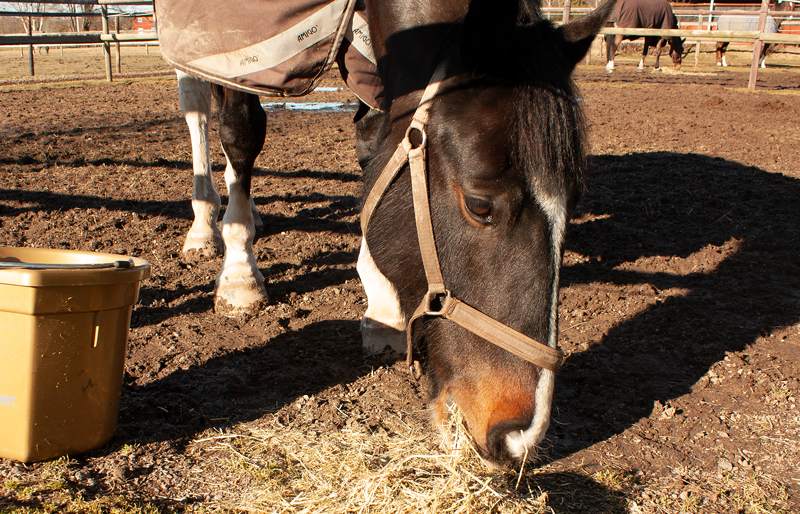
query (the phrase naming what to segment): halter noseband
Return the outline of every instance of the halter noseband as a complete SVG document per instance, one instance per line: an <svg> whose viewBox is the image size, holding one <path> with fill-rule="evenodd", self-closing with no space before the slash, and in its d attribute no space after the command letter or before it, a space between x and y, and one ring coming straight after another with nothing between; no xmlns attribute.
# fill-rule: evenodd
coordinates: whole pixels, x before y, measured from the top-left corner
<svg viewBox="0 0 800 514"><path fill-rule="evenodd" d="M374 211L389 186L406 163L410 165L415 219L422 258L428 285L428 291L407 324L408 365L412 366L413 344L412 329L414 321L425 316L440 317L450 320L486 340L537 366L555 372L563 364L564 354L560 350L550 347L515 330L457 299L445 287L441 271L433 233L428 195L426 166L427 126L430 105L445 77L445 65L440 63L425 90L404 137L373 186L365 202L361 217L362 235L366 237L368 225ZM419 141L412 143L412 134L419 132Z"/></svg>

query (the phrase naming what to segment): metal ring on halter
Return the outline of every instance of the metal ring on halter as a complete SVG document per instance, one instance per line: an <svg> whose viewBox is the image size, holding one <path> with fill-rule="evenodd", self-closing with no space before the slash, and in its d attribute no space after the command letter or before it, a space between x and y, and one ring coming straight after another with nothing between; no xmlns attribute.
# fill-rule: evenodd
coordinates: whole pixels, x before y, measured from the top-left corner
<svg viewBox="0 0 800 514"><path fill-rule="evenodd" d="M406 131L404 139L402 143L406 152L417 149L424 149L427 144L427 135L424 124L415 119L414 119ZM422 141L418 144L414 144L411 140L412 129L421 133Z"/></svg>
<svg viewBox="0 0 800 514"><path fill-rule="evenodd" d="M446 317L448 305L447 300L452 298L452 293L446 289L444 294L438 293L432 293L428 292L426 295L426 304L424 314L427 316ZM434 310L434 300L439 303L435 307L438 307L438 310Z"/></svg>

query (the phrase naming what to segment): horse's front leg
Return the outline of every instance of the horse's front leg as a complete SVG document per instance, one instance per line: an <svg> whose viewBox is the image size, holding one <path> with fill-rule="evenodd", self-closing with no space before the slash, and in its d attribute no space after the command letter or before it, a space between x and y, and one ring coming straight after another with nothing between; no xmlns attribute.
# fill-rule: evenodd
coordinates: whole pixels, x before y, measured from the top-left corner
<svg viewBox="0 0 800 514"><path fill-rule="evenodd" d="M762 48L760 56L759 65L761 68L765 68L765 61L769 47L769 43L762 43Z"/></svg>
<svg viewBox="0 0 800 514"><path fill-rule="evenodd" d="M644 69L644 62L648 52L648 41L646 37L644 40L643 47L642 56L638 65L638 68L640 71ZM658 57L656 57L656 62L658 62Z"/></svg>
<svg viewBox="0 0 800 514"><path fill-rule="evenodd" d="M220 208L220 197L216 190L211 173L209 149L209 133L208 124L211 113L211 88L208 82L177 71L180 106L190 131L194 174L192 204L194 215L193 223L188 233L182 250L185 257L190 260L215 257L223 254L223 242L221 233L216 224Z"/></svg>
<svg viewBox="0 0 800 514"><path fill-rule="evenodd" d="M663 38L659 38L658 42L655 47L655 53L654 51L655 61L655 66L654 64L655 69L659 69L659 62L663 47L666 42L667 41Z"/></svg>
<svg viewBox="0 0 800 514"><path fill-rule="evenodd" d="M250 190L253 165L264 144L266 129L266 116L257 96L213 85L219 108L220 137L227 162L225 176L229 197L229 202L222 223L222 233L225 249L223 265L216 282L215 308L218 313L235 316L256 314L267 298L263 276L258 269L253 250L253 241L255 234L255 220Z"/></svg>
<svg viewBox="0 0 800 514"><path fill-rule="evenodd" d="M716 48L717 66L721 66L726 67L727 65L725 56L726 50L728 46L729 42L718 42Z"/></svg>
<svg viewBox="0 0 800 514"><path fill-rule="evenodd" d="M620 34L616 35L605 35L606 47L606 54L607 62L606 67L608 72L612 72L614 68L614 61L616 50L619 45L622 41L623 35Z"/></svg>

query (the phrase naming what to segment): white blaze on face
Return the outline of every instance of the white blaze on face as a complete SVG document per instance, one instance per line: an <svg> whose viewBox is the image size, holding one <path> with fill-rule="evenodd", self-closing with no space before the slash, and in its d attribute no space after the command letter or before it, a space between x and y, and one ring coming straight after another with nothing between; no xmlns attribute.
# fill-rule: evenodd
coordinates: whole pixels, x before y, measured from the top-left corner
<svg viewBox="0 0 800 514"><path fill-rule="evenodd" d="M567 221L566 199L562 197L553 197L537 191L536 197L539 204L547 216L551 227L551 257L553 261L553 278L548 346L556 349L558 336L557 325L558 321L559 275L562 249ZM510 433L507 437L507 443L509 451L514 458L522 458L534 447L544 439L550 420L555 374L551 371L542 368L535 394L535 411L530 427L517 433Z"/></svg>

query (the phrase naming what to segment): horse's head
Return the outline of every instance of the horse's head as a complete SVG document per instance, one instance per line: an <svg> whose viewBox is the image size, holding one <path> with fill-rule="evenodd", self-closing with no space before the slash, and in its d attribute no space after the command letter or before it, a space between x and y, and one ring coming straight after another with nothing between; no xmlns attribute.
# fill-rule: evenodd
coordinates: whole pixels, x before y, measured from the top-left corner
<svg viewBox="0 0 800 514"><path fill-rule="evenodd" d="M471 326L474 322L422 315L410 324L414 344L431 379L435 422L445 424L448 405L457 404L482 455L498 463L525 457L543 438L549 423L555 373L535 359L528 360L501 348L507 329L554 349L557 344L558 279L569 212L579 197L584 164L583 125L580 103L570 76L607 17L611 4L558 29L540 17L538 6L507 2L473 1L468 10L464 0L444 0L422 9L401 9L384 0L370 5L370 26L382 75L391 96L390 125L379 155L365 171L369 189L406 136L407 147L425 147L424 166L426 171L431 224L444 290L423 311L439 311L450 295L496 321L494 325ZM392 185L386 190L369 223L366 240L376 266L398 292L403 313L408 320L432 286L429 251L420 251L418 220L409 167L401 168ZM437 90L420 101L435 69L445 70ZM407 132L413 118L427 117L427 122ZM498 331L494 344L485 331Z"/></svg>

